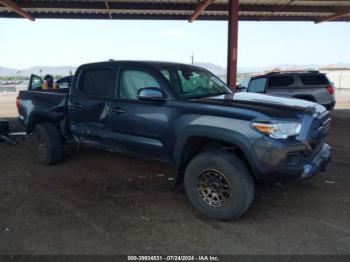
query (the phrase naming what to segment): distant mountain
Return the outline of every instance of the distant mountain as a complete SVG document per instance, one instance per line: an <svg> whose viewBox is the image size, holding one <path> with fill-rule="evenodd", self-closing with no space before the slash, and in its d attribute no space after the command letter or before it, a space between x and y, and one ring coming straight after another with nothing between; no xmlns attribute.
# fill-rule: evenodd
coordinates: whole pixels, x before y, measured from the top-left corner
<svg viewBox="0 0 350 262"><path fill-rule="evenodd" d="M76 69L76 67L70 66L60 66L56 67L48 66L36 66L31 68L23 69L17 69L2 67L0 67L0 76L14 76L18 74L22 76L29 76L32 74L37 74L44 75L48 74L55 75L61 75L66 76L64 75L69 75L70 71L74 73Z"/></svg>
<svg viewBox="0 0 350 262"><path fill-rule="evenodd" d="M0 67L0 76L13 76L17 75L17 72L20 71L20 75L23 76L29 76L32 74L37 74L43 75L47 74L56 75L69 75L70 70L74 73L76 69L76 67L70 66L50 67L52 66L36 66L26 69L17 69L2 67ZM202 67L212 72L217 75L221 75L226 74L226 68L221 67L217 65L211 63L207 63L197 62L199 63L195 63L195 65ZM39 70L43 70L40 74Z"/></svg>
<svg viewBox="0 0 350 262"><path fill-rule="evenodd" d="M61 66L57 67L43 66L36 66L28 69L22 70L21 73L22 75L22 71L24 75L39 74L40 72L40 70L42 70L41 75L51 74L52 75L64 75L62 76L69 75L70 73L70 71L74 74L76 67L70 66Z"/></svg>
<svg viewBox="0 0 350 262"><path fill-rule="evenodd" d="M0 66L0 76L12 76L16 75L17 70L15 69L3 67Z"/></svg>
<svg viewBox="0 0 350 262"><path fill-rule="evenodd" d="M193 63L197 66L198 66L202 67L215 74L216 75L225 75L226 73L226 68L224 68L220 66L210 63L199 62L197 63Z"/></svg>
<svg viewBox="0 0 350 262"><path fill-rule="evenodd" d="M300 64L302 65L294 64L279 64L271 66L251 67L239 67L238 70L239 73L251 73L256 72L271 71L272 69L289 70L293 71L294 70L311 70L309 69L317 70L320 68L325 68L329 67L336 68L350 68L350 64L348 63L337 63L335 64L328 65L308 64Z"/></svg>
<svg viewBox="0 0 350 262"><path fill-rule="evenodd" d="M348 63L335 63L337 64L328 65L306 64L299 65L293 64L279 64L270 66L246 67L239 67L238 69L238 73L240 74L251 73L269 71L276 69L285 70L289 70L293 71L298 70L308 70L312 69L317 70L320 68L328 67L337 68L345 68L345 67L349 68L350 64ZM202 67L210 71L219 76L222 76L226 75L226 68L211 63L197 62L199 63L195 63L195 65Z"/></svg>
<svg viewBox="0 0 350 262"><path fill-rule="evenodd" d="M29 76L32 74L37 74L44 75L48 74L55 75L63 75L61 76L69 75L70 71L74 73L77 67L71 66L59 66L55 67L51 66L35 66L30 68L24 69L18 69L2 67L0 65L0 76L16 76L18 71L20 76ZM328 67L335 68L346 68L350 67L350 63L337 63L329 65L305 64L300 65L290 64L279 64L270 66L246 67L239 67L237 72L242 74L247 73L261 72L266 71L277 68L283 70L299 70L316 69ZM196 62L195 65L202 67L210 71L219 76L223 76L226 75L226 68L216 65L212 63L202 62ZM42 71L40 74L40 69Z"/></svg>

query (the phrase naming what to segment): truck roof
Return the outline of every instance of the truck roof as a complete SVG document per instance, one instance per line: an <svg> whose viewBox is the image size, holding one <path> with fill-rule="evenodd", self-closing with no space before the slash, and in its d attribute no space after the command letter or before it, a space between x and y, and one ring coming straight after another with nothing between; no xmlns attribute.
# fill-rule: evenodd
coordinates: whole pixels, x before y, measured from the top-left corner
<svg viewBox="0 0 350 262"><path fill-rule="evenodd" d="M138 60L111 60L113 59L106 61L96 62L84 64L80 65L83 66L99 65L108 64L127 63L131 63L135 64L136 63L145 65L158 66L193 66L193 65L182 63L174 62L160 61L156 61ZM202 68L200 66L196 66L194 67L198 67Z"/></svg>

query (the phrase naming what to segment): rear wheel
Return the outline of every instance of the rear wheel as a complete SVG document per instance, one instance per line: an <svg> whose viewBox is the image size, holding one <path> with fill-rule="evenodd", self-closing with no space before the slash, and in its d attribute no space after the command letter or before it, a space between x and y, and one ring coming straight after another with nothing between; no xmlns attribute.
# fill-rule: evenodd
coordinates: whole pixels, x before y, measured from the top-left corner
<svg viewBox="0 0 350 262"><path fill-rule="evenodd" d="M63 158L63 142L58 130L54 124L50 123L40 123L35 128L34 135L36 142L36 152L35 154L39 162L46 165L53 165L61 163Z"/></svg>
<svg viewBox="0 0 350 262"><path fill-rule="evenodd" d="M187 167L185 173L184 181L185 185L185 189L189 199L193 206L203 214L211 218L222 220L237 219L245 213L252 203L254 196L254 182L250 172L242 160L241 160L233 154L222 150L212 150L201 153L194 157Z"/></svg>

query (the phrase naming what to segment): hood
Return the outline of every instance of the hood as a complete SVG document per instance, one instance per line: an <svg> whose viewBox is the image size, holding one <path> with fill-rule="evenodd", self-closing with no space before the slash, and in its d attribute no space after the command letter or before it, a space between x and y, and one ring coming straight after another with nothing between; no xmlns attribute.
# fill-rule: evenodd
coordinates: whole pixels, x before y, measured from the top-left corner
<svg viewBox="0 0 350 262"><path fill-rule="evenodd" d="M195 101L203 103L213 104L232 107L244 109L253 110L268 116L271 117L291 117L295 116L300 113L308 113L312 115L316 113L318 115L324 112L326 109L322 106L318 104L304 100L298 99L286 98L267 95L254 93L249 93L243 92L241 93L229 94L217 96L195 99Z"/></svg>

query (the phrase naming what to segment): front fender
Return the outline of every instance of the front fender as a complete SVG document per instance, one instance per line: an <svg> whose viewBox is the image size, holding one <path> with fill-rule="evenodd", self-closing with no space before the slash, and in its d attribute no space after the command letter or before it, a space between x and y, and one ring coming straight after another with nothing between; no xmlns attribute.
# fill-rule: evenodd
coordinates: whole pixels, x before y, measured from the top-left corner
<svg viewBox="0 0 350 262"><path fill-rule="evenodd" d="M248 161L251 168L254 171L258 165L257 158L250 139L261 138L261 135L250 128L250 121L244 120L231 119L223 117L207 116L202 116L193 120L179 133L174 150L173 157L173 162L179 167L186 146L189 140L195 137L211 139L229 143L239 148L244 153L245 157Z"/></svg>

